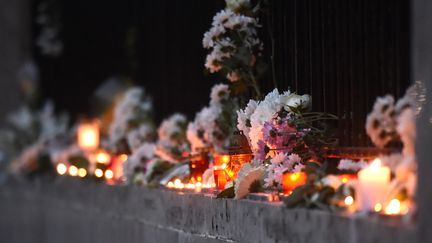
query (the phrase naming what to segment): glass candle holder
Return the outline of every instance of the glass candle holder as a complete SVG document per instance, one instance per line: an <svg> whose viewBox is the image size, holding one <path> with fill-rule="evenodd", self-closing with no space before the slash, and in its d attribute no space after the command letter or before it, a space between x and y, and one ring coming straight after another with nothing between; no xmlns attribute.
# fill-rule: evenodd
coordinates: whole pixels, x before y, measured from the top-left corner
<svg viewBox="0 0 432 243"><path fill-rule="evenodd" d="M209 162L206 154L202 153L200 155L193 157L190 161L189 166L191 178L191 181L198 182L202 182L202 177L204 173L209 167Z"/></svg>
<svg viewBox="0 0 432 243"><path fill-rule="evenodd" d="M307 176L305 172L288 172L283 174L283 186L284 194L288 195L292 193L293 190L297 187L305 184L307 179Z"/></svg>

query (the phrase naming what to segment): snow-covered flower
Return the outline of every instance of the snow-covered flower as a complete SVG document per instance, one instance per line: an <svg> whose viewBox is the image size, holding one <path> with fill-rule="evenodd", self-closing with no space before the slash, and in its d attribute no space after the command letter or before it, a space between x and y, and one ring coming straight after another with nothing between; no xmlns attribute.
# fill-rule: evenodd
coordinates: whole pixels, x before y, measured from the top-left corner
<svg viewBox="0 0 432 243"><path fill-rule="evenodd" d="M252 163L248 163L248 164L243 165L239 172L237 173L237 177L236 181L234 185L235 198L238 199L244 198L250 191L250 188L252 184L256 181L261 181L265 173L265 170L263 166L256 166Z"/></svg>
<svg viewBox="0 0 432 243"><path fill-rule="evenodd" d="M358 171L368 166L367 162L362 160L360 161L355 161L348 159L341 159L339 163L337 168L340 170L354 171Z"/></svg>

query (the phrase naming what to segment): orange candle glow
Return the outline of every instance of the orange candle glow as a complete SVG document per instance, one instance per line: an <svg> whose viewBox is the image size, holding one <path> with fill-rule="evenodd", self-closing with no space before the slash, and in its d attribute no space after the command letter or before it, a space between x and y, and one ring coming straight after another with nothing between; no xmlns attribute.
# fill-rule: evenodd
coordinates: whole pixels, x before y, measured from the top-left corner
<svg viewBox="0 0 432 243"><path fill-rule="evenodd" d="M95 121L91 122L84 122L79 125L78 132L78 145L84 150L92 151L93 150L97 149L99 146L99 122Z"/></svg>
<svg viewBox="0 0 432 243"><path fill-rule="evenodd" d="M348 183L350 181L356 180L357 179L357 175L353 174L342 174L338 175L338 176L343 184Z"/></svg>
<svg viewBox="0 0 432 243"><path fill-rule="evenodd" d="M225 170L226 164L224 164L222 165L215 166L213 167L214 169L213 171L214 175L214 179L216 186L217 189L222 190L224 189L227 182L227 176Z"/></svg>
<svg viewBox="0 0 432 243"><path fill-rule="evenodd" d="M305 184L306 182L307 177L306 173L302 172L288 172L283 174L283 189L285 194L289 194L297 187Z"/></svg>

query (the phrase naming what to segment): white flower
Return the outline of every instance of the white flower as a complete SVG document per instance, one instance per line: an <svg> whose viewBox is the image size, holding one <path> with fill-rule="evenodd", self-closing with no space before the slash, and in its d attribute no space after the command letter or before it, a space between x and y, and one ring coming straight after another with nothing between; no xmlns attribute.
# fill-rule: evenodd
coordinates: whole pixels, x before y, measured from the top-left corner
<svg viewBox="0 0 432 243"><path fill-rule="evenodd" d="M400 137L404 147L403 148L403 155L406 156L415 156L415 149L416 127L416 119L414 110L412 108L408 109L404 109L398 117L397 120L397 125L396 129Z"/></svg>
<svg viewBox="0 0 432 243"><path fill-rule="evenodd" d="M308 95L298 95L293 93L288 95L282 94L280 97L280 101L283 106L284 106L285 110L291 112L291 107L295 108L299 108L306 109L310 107L311 99L312 98Z"/></svg>
<svg viewBox="0 0 432 243"><path fill-rule="evenodd" d="M25 106L22 106L18 111L13 113L8 117L8 121L15 126L21 129L29 129L33 122L33 117L31 113L29 108Z"/></svg>
<svg viewBox="0 0 432 243"><path fill-rule="evenodd" d="M203 43L203 47L208 49L215 46L215 44L214 40L226 32L225 28L220 24L213 26L209 31L204 34Z"/></svg>
<svg viewBox="0 0 432 243"><path fill-rule="evenodd" d="M349 159L341 159L339 163L337 168L340 170L357 171L358 171L368 166L367 162L362 160L357 162Z"/></svg>
<svg viewBox="0 0 432 243"><path fill-rule="evenodd" d="M189 142L191 146L191 150L193 151L197 151L197 149L204 148L206 145L204 141L198 136L199 131L196 123L192 123L192 122L188 124L187 132L186 135Z"/></svg>
<svg viewBox="0 0 432 243"><path fill-rule="evenodd" d="M152 100L146 95L144 90L138 87L134 87L126 91L120 100L116 104L114 111L114 117L109 129L109 140L114 149L118 142L124 139L128 139L128 142L132 149L133 149L139 146L139 134L143 135L141 139L145 140L143 133L153 133L153 127L151 125ZM128 133L135 128L130 125L131 122L138 123L143 127L139 127L139 131L135 131L131 134ZM144 126L147 125L152 131L144 131Z"/></svg>
<svg viewBox="0 0 432 243"><path fill-rule="evenodd" d="M250 99L245 109L237 111L238 118L237 122L238 120L237 128L242 131L247 136L249 135L250 129L251 124L250 123L251 116L255 111L258 105L258 103L254 100Z"/></svg>
<svg viewBox="0 0 432 243"><path fill-rule="evenodd" d="M151 159L154 157L155 145L150 143L143 143L139 148L135 150L125 163L123 165L123 171L124 175L127 179L132 178L136 171L136 169L140 167L140 166L144 166L145 162Z"/></svg>
<svg viewBox="0 0 432 243"><path fill-rule="evenodd" d="M233 71L232 71L228 73L226 78L232 82L236 82L236 81L240 80L240 77L237 72Z"/></svg>
<svg viewBox="0 0 432 243"><path fill-rule="evenodd" d="M216 14L213 18L213 22L212 25L215 26L223 24L225 22L235 14L232 10L228 9L224 9L226 10L222 10Z"/></svg>
<svg viewBox="0 0 432 243"><path fill-rule="evenodd" d="M331 187L336 190L342 185L342 180L337 176L333 175L329 175L325 177L320 181L324 184L323 185Z"/></svg>
<svg viewBox="0 0 432 243"><path fill-rule="evenodd" d="M226 3L227 7L233 11L237 11L242 8L250 5L250 0L226 0Z"/></svg>
<svg viewBox="0 0 432 243"><path fill-rule="evenodd" d="M142 124L138 129L135 129L131 131L127 134L127 141L130 149L133 151L139 148L143 142L148 141L151 136L153 132L153 127L146 124Z"/></svg>
<svg viewBox="0 0 432 243"><path fill-rule="evenodd" d="M238 199L244 198L249 192L250 186L251 186L253 182L262 180L263 176L264 176L265 170L262 166L254 167L250 164L245 164L240 170L237 175L237 177L234 188L235 194L235 198Z"/></svg>
<svg viewBox="0 0 432 243"><path fill-rule="evenodd" d="M251 128L248 135L251 143L252 150L257 152L258 148L258 141L262 139L263 135L262 133L262 129L265 122L270 121L275 117L275 114L281 110L282 106L279 101L279 93L277 89L275 89L267 95L263 101L259 102L254 112L251 116L250 120Z"/></svg>
<svg viewBox="0 0 432 243"><path fill-rule="evenodd" d="M383 147L395 138L396 131L395 130L396 122L394 118L395 114L394 99L392 96L388 95L384 97L378 97L374 105L372 112L368 115L366 123L366 131L369 136L374 144L379 147Z"/></svg>
<svg viewBox="0 0 432 243"><path fill-rule="evenodd" d="M265 182L264 186L270 188L276 185L281 185L282 181L283 173L288 172L286 171L293 172L299 172L304 169L304 165L301 164L301 159L299 155L293 153L293 154L288 155L285 153L276 153L276 155L270 160L271 164L266 169L267 174L264 180Z"/></svg>
<svg viewBox="0 0 432 243"><path fill-rule="evenodd" d="M210 103L214 105L217 105L221 103L221 101L226 100L229 98L230 93L228 85L224 84L217 84L212 87L210 96L211 100Z"/></svg>
<svg viewBox="0 0 432 243"><path fill-rule="evenodd" d="M214 73L219 71L222 67L216 62L219 61L219 60L213 52L211 54L207 55L206 60L205 67L210 70L211 73Z"/></svg>
<svg viewBox="0 0 432 243"><path fill-rule="evenodd" d="M162 122L158 129L159 142L161 142L168 146L176 146L183 142L185 134L186 125L187 123L187 119L185 115L179 113L175 113L168 118L162 121Z"/></svg>

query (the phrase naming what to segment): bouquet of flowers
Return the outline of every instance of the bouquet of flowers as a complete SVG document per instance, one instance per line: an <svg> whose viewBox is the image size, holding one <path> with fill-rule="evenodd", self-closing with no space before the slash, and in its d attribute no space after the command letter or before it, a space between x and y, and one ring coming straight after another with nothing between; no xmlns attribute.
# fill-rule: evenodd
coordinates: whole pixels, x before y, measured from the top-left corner
<svg viewBox="0 0 432 243"><path fill-rule="evenodd" d="M68 127L69 120L67 114L62 114L58 116L54 113L54 107L51 102L47 102L41 110L32 110L25 106L8 116L6 127L0 131L0 143L2 153L14 159L11 166L12 171L16 173L29 174L40 171L44 171L51 168L49 154L59 149L69 143L72 137Z"/></svg>
<svg viewBox="0 0 432 243"><path fill-rule="evenodd" d="M213 86L210 97L211 98L209 106L205 107L199 112L196 115L194 121L188 124L187 133L187 137L191 145L193 153L200 149L208 149L220 153L226 150L228 140L235 128L235 120L236 116L235 112L237 108L237 100L231 97L230 96L230 91L228 85L222 84L218 84Z"/></svg>
<svg viewBox="0 0 432 243"><path fill-rule="evenodd" d="M276 89L266 95L263 101L250 100L245 108L237 112L238 118L237 128L243 132L249 140L254 156L254 162L248 165L248 171L264 170L265 173L254 173L254 175L261 175L261 178L254 178L260 183L262 188L266 188L270 190L277 190L281 189L281 183L283 174L287 172L298 172L306 169L306 165L309 160L319 161L322 147L334 143L325 137L325 128L320 123L325 120L337 118L329 114L309 112L311 101L310 95L298 95L289 91L281 93ZM251 185L243 182L244 178L248 178L249 183L251 181L247 171L246 173L242 167L235 182L234 193L237 198L239 190L243 194Z"/></svg>
<svg viewBox="0 0 432 243"><path fill-rule="evenodd" d="M187 119L185 115L177 113L164 120L161 124L158 129L158 140L156 144L156 148L155 153L160 159L173 163L177 163L183 161L188 155L190 151L190 146L186 137L186 133Z"/></svg>
<svg viewBox="0 0 432 243"><path fill-rule="evenodd" d="M135 87L128 90L115 106L114 117L109 129L109 142L114 152L132 151L139 148L140 144L144 142L153 141L155 132L154 125L152 118L152 113L153 107L151 98L147 96L144 90L137 87Z"/></svg>
<svg viewBox="0 0 432 243"><path fill-rule="evenodd" d="M247 87L251 87L257 96L262 95L258 86L258 80L265 72L266 66L262 60L262 55L263 45L258 36L257 30L260 26L256 17L259 7L252 8L250 1L233 1L231 0L226 2L227 4L226 8L215 15L210 30L204 34L203 43L204 48L208 49L209 53L206 58L205 67L212 73L220 73L232 82L236 94L245 91Z"/></svg>

